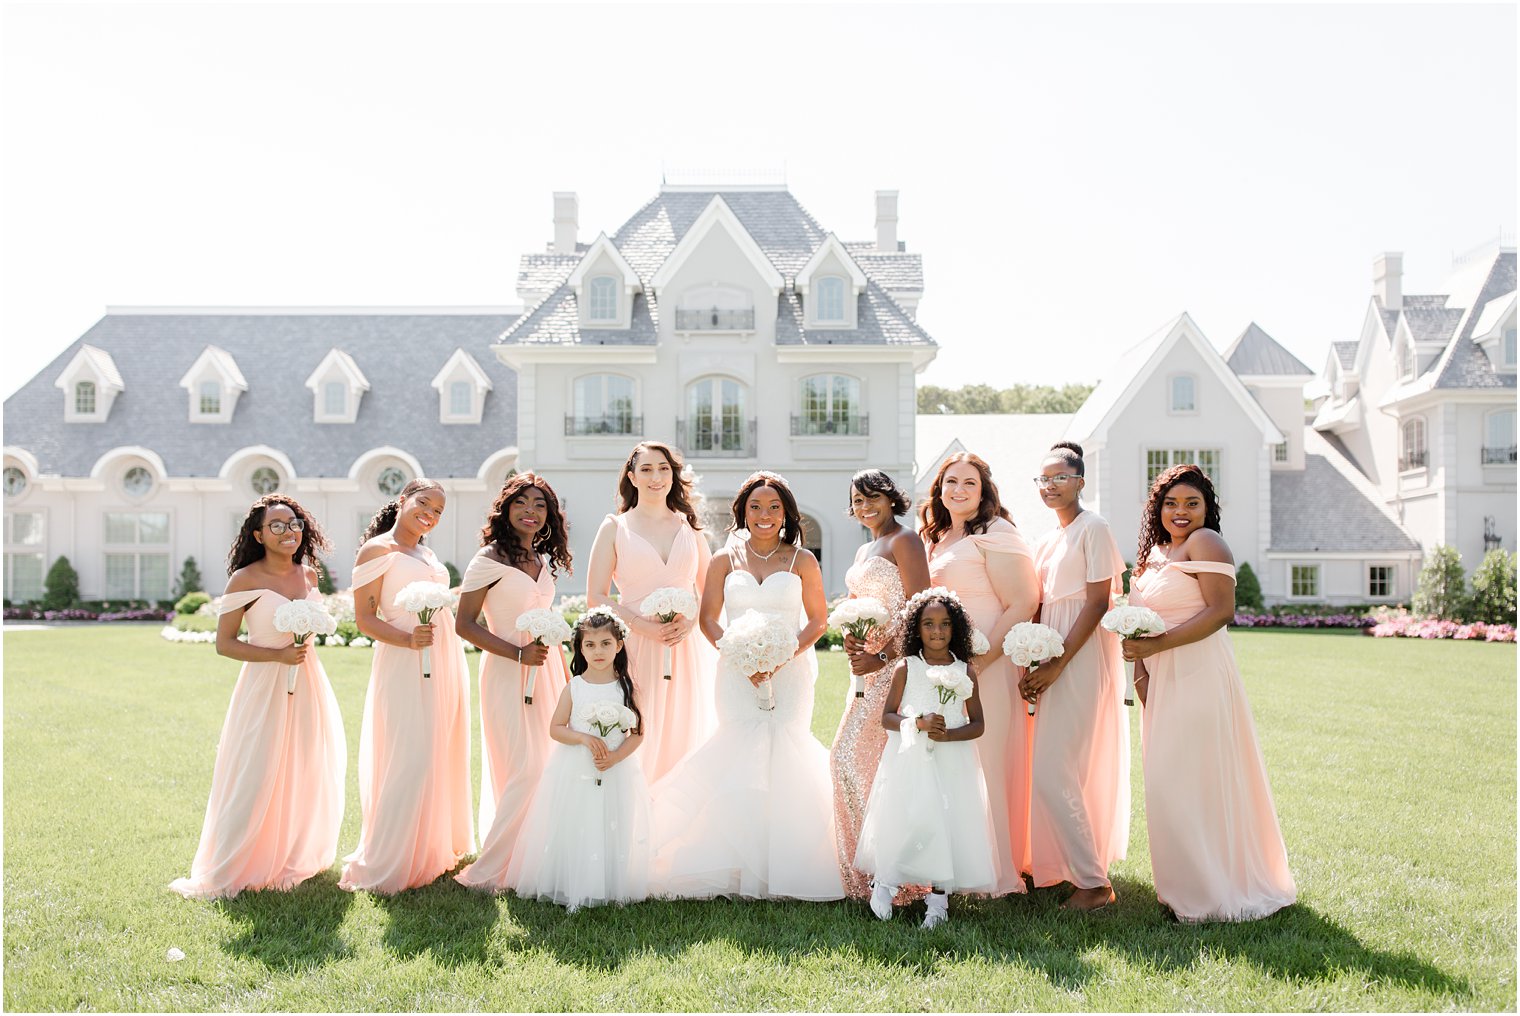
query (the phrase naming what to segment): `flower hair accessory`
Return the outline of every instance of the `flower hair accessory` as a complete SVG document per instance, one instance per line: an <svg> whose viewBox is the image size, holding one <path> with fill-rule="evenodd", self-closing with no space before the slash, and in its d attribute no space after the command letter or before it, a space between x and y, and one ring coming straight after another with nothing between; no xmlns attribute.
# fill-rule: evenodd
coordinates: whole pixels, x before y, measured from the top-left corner
<svg viewBox="0 0 1520 1016"><path fill-rule="evenodd" d="M576 627L580 628L589 623L590 620L601 617L609 618L615 627L621 640L626 640L629 633L629 627L611 608L605 605L598 605L585 612L577 621Z"/></svg>
<svg viewBox="0 0 1520 1016"><path fill-rule="evenodd" d="M941 586L934 586L916 593L906 601L898 616L905 622L925 603L933 599L944 599L952 602L958 607L964 608L961 600L957 593L947 587Z"/></svg>

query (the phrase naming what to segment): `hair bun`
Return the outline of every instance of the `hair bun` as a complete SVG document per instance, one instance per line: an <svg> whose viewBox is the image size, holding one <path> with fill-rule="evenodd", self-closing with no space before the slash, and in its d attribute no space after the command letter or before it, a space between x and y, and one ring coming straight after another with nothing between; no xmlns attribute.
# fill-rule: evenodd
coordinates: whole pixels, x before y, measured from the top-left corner
<svg viewBox="0 0 1520 1016"><path fill-rule="evenodd" d="M1061 441L1052 445L1050 450L1055 451L1063 449L1071 451L1079 458L1084 457L1084 453L1081 445L1072 441Z"/></svg>

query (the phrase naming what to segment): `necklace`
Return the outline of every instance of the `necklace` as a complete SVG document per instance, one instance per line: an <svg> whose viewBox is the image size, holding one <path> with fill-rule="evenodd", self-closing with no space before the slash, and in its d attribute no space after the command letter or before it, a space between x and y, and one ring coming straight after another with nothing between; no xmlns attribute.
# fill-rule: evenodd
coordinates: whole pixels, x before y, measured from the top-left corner
<svg viewBox="0 0 1520 1016"><path fill-rule="evenodd" d="M759 559L768 561L772 557L781 549L782 544L778 541L776 547L768 554L762 554L752 549L752 544L746 545L746 552Z"/></svg>

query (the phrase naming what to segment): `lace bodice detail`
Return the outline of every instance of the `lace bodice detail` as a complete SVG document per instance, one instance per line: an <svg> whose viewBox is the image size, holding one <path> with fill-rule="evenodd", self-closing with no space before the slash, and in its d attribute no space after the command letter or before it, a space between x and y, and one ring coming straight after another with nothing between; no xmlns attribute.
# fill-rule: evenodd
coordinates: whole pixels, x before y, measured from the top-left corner
<svg viewBox="0 0 1520 1016"><path fill-rule="evenodd" d="M963 702L954 699L948 704L942 704L937 690L930 682L927 675L927 664L920 656L906 657L907 674L903 695L899 707L899 714L903 709L911 708L921 715L936 713L944 716L947 729L954 729L964 725L968 720ZM948 665L952 669L965 674L965 664L957 660Z"/></svg>
<svg viewBox="0 0 1520 1016"><path fill-rule="evenodd" d="M621 706L623 702L622 688L616 681L606 684L592 684L577 675L571 677L568 688L572 702L570 725L572 730L583 733L590 733L603 738L609 748L616 749L626 737L625 732L616 729L603 736L585 719L584 707L592 702L609 701Z"/></svg>

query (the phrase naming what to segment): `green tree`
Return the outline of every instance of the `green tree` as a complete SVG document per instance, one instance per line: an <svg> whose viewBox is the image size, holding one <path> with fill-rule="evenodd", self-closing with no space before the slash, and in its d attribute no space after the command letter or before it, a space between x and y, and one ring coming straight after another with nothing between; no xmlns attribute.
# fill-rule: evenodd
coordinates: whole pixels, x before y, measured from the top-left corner
<svg viewBox="0 0 1520 1016"><path fill-rule="evenodd" d="M1235 607L1238 612L1248 610L1258 612L1263 611L1264 603L1259 580L1248 562L1243 562L1237 571L1235 594Z"/></svg>
<svg viewBox="0 0 1520 1016"><path fill-rule="evenodd" d="M934 414L955 412L952 406L953 399L951 391L941 386L931 385L925 385L917 388L917 412L921 414Z"/></svg>
<svg viewBox="0 0 1520 1016"><path fill-rule="evenodd" d="M336 587L331 575L324 562L319 558L317 562L318 578L318 591L324 595L330 595L336 592Z"/></svg>
<svg viewBox="0 0 1520 1016"><path fill-rule="evenodd" d="M1471 620L1494 624L1515 624L1517 617L1517 555L1496 547L1486 553L1471 579L1472 595Z"/></svg>
<svg viewBox="0 0 1520 1016"><path fill-rule="evenodd" d="M456 567L450 562L444 562L448 577L448 583L450 588L454 588L460 586L462 581L461 575Z"/></svg>
<svg viewBox="0 0 1520 1016"><path fill-rule="evenodd" d="M194 557L190 556L185 559L180 575L175 587L174 595L177 600L191 593L203 590L203 581Z"/></svg>
<svg viewBox="0 0 1520 1016"><path fill-rule="evenodd" d="M1420 574L1412 608L1415 614L1449 620L1463 620L1469 607L1460 555L1453 547L1438 544L1430 553Z"/></svg>
<svg viewBox="0 0 1520 1016"><path fill-rule="evenodd" d="M62 610L77 606L79 602L79 581L77 573L66 557L60 556L53 564L46 575L42 603L43 608L49 610Z"/></svg>

